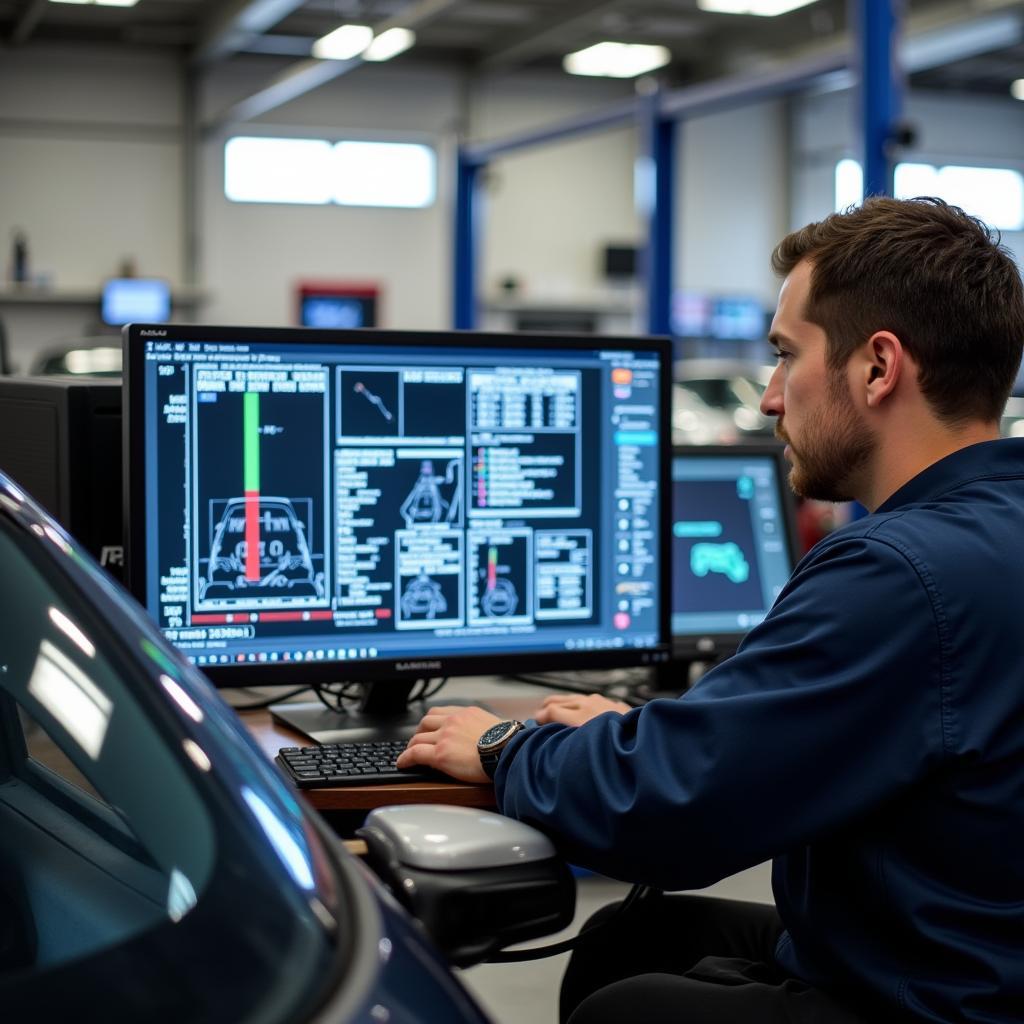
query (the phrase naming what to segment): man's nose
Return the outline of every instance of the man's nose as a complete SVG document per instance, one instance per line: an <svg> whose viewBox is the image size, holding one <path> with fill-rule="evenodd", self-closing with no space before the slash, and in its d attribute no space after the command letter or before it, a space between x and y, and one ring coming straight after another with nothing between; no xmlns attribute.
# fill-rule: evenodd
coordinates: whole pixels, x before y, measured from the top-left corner
<svg viewBox="0 0 1024 1024"><path fill-rule="evenodd" d="M783 389L781 381L781 366L777 366L761 399L760 410L765 416L781 416L783 412Z"/></svg>

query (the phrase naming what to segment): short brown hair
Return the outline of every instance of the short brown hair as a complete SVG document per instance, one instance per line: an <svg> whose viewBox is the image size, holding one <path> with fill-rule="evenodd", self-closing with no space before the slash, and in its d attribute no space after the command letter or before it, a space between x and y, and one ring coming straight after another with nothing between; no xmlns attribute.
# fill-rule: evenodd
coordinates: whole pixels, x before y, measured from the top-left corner
<svg viewBox="0 0 1024 1024"><path fill-rule="evenodd" d="M925 197L907 200L871 196L860 207L833 214L788 235L772 253L772 269L784 278L804 259L812 264L811 286L803 316L826 331L828 364L833 370L846 364L854 350L880 329L895 333L918 365L921 390L938 417L952 424L974 419L992 422L1000 418L1016 377L1024 343L1024 290L1014 259L982 222L937 198Z"/></svg>

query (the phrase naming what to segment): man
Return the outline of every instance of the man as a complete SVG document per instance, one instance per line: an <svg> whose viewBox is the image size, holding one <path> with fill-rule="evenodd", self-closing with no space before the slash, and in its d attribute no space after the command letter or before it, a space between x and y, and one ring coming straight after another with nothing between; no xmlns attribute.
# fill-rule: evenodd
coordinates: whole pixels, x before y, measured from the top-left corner
<svg viewBox="0 0 1024 1024"><path fill-rule="evenodd" d="M1024 299L1017 267L981 224L937 200L875 199L787 236L772 256L783 283L770 337L780 360L761 404L787 445L793 489L812 499L858 499L872 513L830 535L804 557L770 613L733 656L679 700L659 700L630 711L597 697L549 699L533 724L486 752L501 810L549 831L569 859L612 876L669 890L697 888L771 857L776 908L683 896L652 895L580 946L563 983L563 1016L581 1022L1008 1022L1024 1018L1024 440L998 440L998 421L1019 365L1024 337ZM429 713L400 762L432 764L464 779L485 780L476 742L495 720L477 709Z"/></svg>

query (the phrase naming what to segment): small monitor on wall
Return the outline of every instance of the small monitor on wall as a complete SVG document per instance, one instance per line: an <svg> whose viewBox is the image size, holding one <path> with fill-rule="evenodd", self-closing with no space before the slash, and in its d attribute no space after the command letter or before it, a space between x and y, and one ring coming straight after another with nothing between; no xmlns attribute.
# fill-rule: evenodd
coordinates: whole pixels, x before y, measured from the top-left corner
<svg viewBox="0 0 1024 1024"><path fill-rule="evenodd" d="M711 337L721 340L759 341L767 336L767 319L765 309L756 298L732 296L715 298L711 307L709 325Z"/></svg>
<svg viewBox="0 0 1024 1024"><path fill-rule="evenodd" d="M632 280L637 276L638 268L638 252L636 246L621 244L606 245L603 251L603 272L605 277L611 280Z"/></svg>
<svg viewBox="0 0 1024 1024"><path fill-rule="evenodd" d="M171 291L167 281L156 278L112 278L104 283L101 295L101 317L103 322L112 326L121 326L132 322L165 323L171 318Z"/></svg>
<svg viewBox="0 0 1024 1024"><path fill-rule="evenodd" d="M301 326L328 329L370 328L378 326L379 290L376 285L341 282L300 282L298 286L298 321Z"/></svg>

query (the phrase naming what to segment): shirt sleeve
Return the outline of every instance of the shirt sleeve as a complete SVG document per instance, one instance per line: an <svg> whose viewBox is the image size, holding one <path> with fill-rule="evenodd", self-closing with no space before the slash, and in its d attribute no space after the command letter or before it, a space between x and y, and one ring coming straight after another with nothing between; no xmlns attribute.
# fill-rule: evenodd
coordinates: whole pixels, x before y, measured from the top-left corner
<svg viewBox="0 0 1024 1024"><path fill-rule="evenodd" d="M905 553L885 541L859 535L823 544L803 560L764 622L750 632L737 654L713 670L680 699L658 699L622 715L606 713L577 728L549 725L528 729L514 739L495 776L498 804L504 813L536 825L553 837L567 860L610 876L667 889L696 888L827 835L899 794L937 765L943 756L942 689L944 670L942 624L929 580Z"/></svg>

